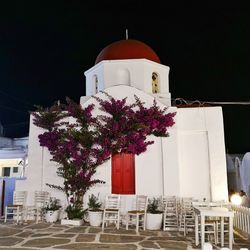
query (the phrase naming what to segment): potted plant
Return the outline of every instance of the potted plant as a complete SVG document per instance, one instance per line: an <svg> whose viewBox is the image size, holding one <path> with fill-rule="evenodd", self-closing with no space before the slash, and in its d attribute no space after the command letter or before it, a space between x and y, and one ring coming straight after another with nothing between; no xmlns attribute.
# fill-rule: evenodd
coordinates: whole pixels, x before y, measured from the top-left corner
<svg viewBox="0 0 250 250"><path fill-rule="evenodd" d="M148 200L147 212L146 219L146 228L150 230L157 230L161 229L162 225L163 218L162 203L160 198L155 198L155 197L153 198Z"/></svg>
<svg viewBox="0 0 250 250"><path fill-rule="evenodd" d="M50 223L55 222L58 220L59 217L60 207L61 209L60 200L55 198L56 197L50 197L49 201L46 204L42 209L45 216L45 220Z"/></svg>
<svg viewBox="0 0 250 250"><path fill-rule="evenodd" d="M67 213L67 217L61 220L61 224L64 225L72 225L79 226L83 224L83 218L86 211L79 207L75 207L75 206L68 205L65 211Z"/></svg>
<svg viewBox="0 0 250 250"><path fill-rule="evenodd" d="M88 208L89 222L91 226L100 226L102 222L103 210L101 209L102 205L103 204L99 201L99 197L94 195L95 194L91 194L89 197L88 204Z"/></svg>

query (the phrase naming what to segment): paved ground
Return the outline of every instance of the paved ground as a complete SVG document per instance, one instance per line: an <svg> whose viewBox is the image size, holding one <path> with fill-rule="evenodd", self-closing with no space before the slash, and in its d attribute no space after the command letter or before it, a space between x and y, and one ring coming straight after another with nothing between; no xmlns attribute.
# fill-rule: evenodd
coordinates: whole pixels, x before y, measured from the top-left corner
<svg viewBox="0 0 250 250"><path fill-rule="evenodd" d="M117 231L114 227L106 228L103 233L99 227L91 227L86 224L80 227L56 224L42 223L37 224L29 223L25 225L7 224L0 222L0 249L13 250L23 249L27 250L42 249L46 250L51 249L65 249L82 250L86 249L93 250L97 249L100 250L104 249L115 250L132 250L155 249L178 250L186 250L199 249L194 246L194 235L191 231L187 237L183 237L183 233L179 232L147 231L141 231L136 234L135 230L126 230L123 228ZM250 249L250 240L243 239L236 233L235 238L234 250L238 250L242 247L246 247ZM221 249L218 247L214 246L214 249Z"/></svg>

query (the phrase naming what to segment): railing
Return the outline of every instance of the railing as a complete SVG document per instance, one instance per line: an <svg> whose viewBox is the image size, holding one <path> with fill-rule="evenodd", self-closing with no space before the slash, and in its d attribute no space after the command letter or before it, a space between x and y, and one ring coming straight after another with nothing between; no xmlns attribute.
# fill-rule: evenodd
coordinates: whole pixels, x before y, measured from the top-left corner
<svg viewBox="0 0 250 250"><path fill-rule="evenodd" d="M234 228L239 230L243 233L250 235L250 208L244 207L245 206L235 205L231 205L231 209L232 208L234 212L235 210L234 221Z"/></svg>

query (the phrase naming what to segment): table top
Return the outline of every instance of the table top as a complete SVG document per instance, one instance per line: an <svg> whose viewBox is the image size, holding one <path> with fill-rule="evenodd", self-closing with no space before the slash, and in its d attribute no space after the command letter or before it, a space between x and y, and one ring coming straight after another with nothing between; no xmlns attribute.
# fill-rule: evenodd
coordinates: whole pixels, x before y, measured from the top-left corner
<svg viewBox="0 0 250 250"><path fill-rule="evenodd" d="M214 216L229 217L233 217L234 215L234 211L230 210L229 208L221 207L211 207L207 206L207 207L194 206L194 210L196 214L198 214L206 216Z"/></svg>

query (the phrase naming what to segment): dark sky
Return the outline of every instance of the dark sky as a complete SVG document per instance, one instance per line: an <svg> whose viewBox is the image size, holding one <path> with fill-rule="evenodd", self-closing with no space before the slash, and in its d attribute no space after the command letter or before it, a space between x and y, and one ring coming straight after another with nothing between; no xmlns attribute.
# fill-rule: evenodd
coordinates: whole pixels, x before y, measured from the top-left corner
<svg viewBox="0 0 250 250"><path fill-rule="evenodd" d="M250 101L250 9L227 4L212 6L183 5L171 3L167 1L153 1L149 4L139 0L111 1L34 1L8 1L0 6L0 120L4 127L5 135L11 137L28 136L29 111L34 110L34 105L50 106L56 100L65 101L66 95L78 102L81 96L85 94L85 86L84 71L93 66L96 56L107 45L115 41L125 38L125 28L129 29L129 38L143 41L156 51L163 64L170 66L170 91L173 98L183 98L187 100L214 101L228 101L233 102ZM244 153L249 151L250 137L250 106L232 105L223 105L224 124L225 128L226 150L230 153Z"/></svg>

